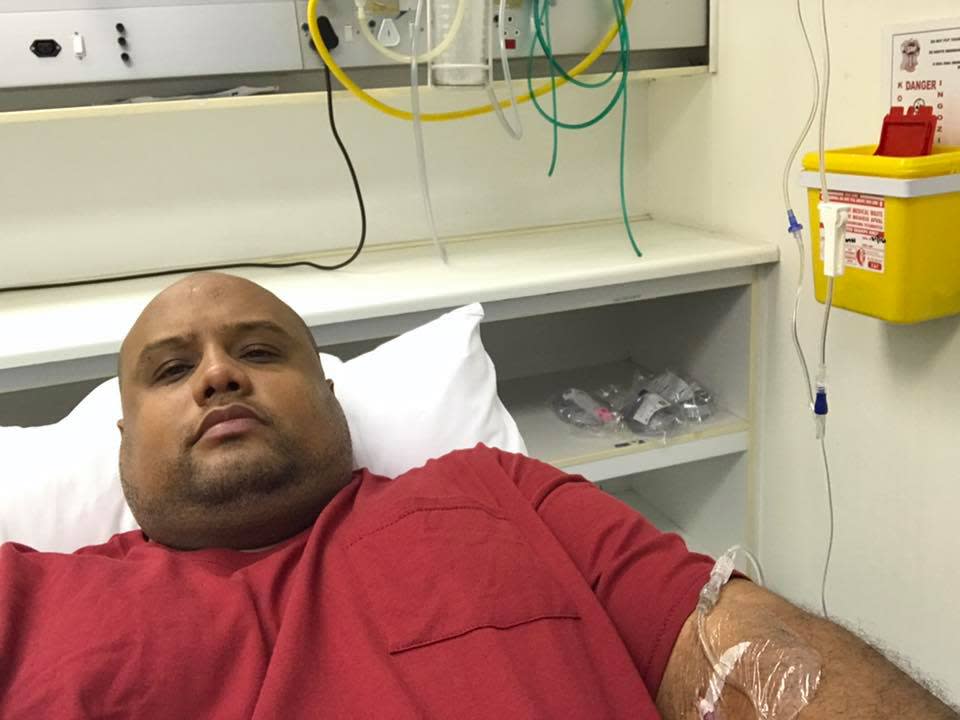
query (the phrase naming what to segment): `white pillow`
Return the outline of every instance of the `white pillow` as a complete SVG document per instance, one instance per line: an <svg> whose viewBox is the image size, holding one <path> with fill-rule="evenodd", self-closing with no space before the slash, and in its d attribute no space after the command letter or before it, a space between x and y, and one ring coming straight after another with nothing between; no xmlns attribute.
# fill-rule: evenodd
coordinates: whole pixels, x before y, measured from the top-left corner
<svg viewBox="0 0 960 720"><path fill-rule="evenodd" d="M387 342L372 351L347 362L322 353L322 362L345 412L353 439L355 465L391 477L455 449L471 447L480 442L520 454L527 451L516 425L497 395L494 365L482 345L478 328L484 312L478 303L454 311ZM118 477L119 432L115 424L121 413L117 379L110 379L93 390L67 417L55 424L36 428L0 427L0 543L14 541L40 550L70 552L83 546L104 542L115 533L136 529L137 524L125 502Z"/></svg>
<svg viewBox="0 0 960 720"><path fill-rule="evenodd" d="M429 323L390 340L372 351L344 363L327 362L327 375L334 381L336 394L344 408L353 437L355 464L378 474L393 477L455 449L472 447L479 442L513 452L525 453L526 449L515 422L497 396L495 367L481 342L479 325L484 316L483 308L477 303L451 312Z"/></svg>

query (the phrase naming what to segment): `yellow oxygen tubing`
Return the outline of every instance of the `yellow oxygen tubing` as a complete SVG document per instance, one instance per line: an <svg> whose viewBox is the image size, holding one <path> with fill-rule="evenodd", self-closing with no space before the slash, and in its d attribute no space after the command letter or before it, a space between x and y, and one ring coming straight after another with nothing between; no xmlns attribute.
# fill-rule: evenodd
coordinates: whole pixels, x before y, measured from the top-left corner
<svg viewBox="0 0 960 720"><path fill-rule="evenodd" d="M414 116L411 112L391 106L377 99L358 86L334 60L322 39L317 22L317 0L309 0L307 10L307 20L311 37L323 61L340 83L357 98L377 110L392 117L403 120L412 121ZM568 72L568 76L575 77L587 71L607 49L619 33L619 24L615 21L600 42L589 55ZM494 110L494 104L487 104L456 111L437 113L421 113L420 120L426 122L437 122L457 120L489 113ZM517 103L529 102L533 96L541 96L551 92L552 88L568 83L564 77L556 79L555 84L545 83L530 93L516 98ZM505 109L511 107L511 101L507 99L499 102L500 107ZM634 0L624 0L625 13L631 9Z"/></svg>

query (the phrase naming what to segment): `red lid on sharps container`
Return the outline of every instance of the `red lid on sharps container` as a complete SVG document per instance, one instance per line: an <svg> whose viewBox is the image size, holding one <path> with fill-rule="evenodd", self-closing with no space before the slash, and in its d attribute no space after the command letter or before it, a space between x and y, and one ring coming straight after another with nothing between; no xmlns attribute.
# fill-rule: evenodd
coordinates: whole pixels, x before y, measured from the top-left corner
<svg viewBox="0 0 960 720"><path fill-rule="evenodd" d="M878 156L911 157L928 155L932 152L938 119L933 113L933 107L920 105L909 108L894 106L884 120L879 146L874 154Z"/></svg>

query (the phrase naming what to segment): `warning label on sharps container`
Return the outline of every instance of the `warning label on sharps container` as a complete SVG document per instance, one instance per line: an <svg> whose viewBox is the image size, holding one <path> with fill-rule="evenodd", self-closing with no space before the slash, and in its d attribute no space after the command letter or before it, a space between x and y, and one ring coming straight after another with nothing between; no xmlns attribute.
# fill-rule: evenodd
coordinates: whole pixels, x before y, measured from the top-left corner
<svg viewBox="0 0 960 720"><path fill-rule="evenodd" d="M890 105L906 107L931 106L938 119L935 143L949 145L960 144L960 19L953 20L924 21L888 29L887 60L890 71Z"/></svg>
<svg viewBox="0 0 960 720"><path fill-rule="evenodd" d="M878 273L885 273L885 258L886 241L885 234L885 198L881 196L849 192L830 191L830 200L851 206L849 212L845 238L845 267L855 268ZM820 255L822 260L824 247L821 242Z"/></svg>

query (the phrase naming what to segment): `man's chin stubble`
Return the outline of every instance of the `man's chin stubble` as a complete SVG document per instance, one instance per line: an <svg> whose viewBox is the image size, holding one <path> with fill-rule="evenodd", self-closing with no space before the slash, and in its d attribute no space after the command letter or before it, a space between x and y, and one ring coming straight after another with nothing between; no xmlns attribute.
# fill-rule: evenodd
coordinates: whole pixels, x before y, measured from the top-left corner
<svg viewBox="0 0 960 720"><path fill-rule="evenodd" d="M191 503L207 507L214 507L237 503L245 504L252 498L260 498L277 493L296 484L302 473L298 472L297 461L274 450L268 457L238 453L236 457L220 459L214 462L199 462L192 458L179 469L181 494L182 498Z"/></svg>

